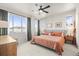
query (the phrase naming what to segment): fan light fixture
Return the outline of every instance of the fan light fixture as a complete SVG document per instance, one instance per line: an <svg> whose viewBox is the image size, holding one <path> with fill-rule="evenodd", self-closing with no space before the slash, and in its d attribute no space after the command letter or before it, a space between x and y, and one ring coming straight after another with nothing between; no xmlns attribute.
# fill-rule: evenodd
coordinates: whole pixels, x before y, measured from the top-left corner
<svg viewBox="0 0 79 59"><path fill-rule="evenodd" d="M45 10L51 7L50 6L50 5L43 6L45 5L43 4L44 5L40 4L35 4L33 10L32 11L34 15L32 15L36 18L42 18L46 16L49 12Z"/></svg>

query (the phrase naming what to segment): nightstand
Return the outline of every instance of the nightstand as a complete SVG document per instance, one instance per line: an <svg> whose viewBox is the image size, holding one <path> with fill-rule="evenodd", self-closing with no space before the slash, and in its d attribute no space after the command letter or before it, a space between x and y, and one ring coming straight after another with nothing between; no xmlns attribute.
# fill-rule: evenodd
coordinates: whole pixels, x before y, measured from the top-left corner
<svg viewBox="0 0 79 59"><path fill-rule="evenodd" d="M68 36L64 36L65 40L65 42L69 41L73 44L74 37L72 36L66 35Z"/></svg>

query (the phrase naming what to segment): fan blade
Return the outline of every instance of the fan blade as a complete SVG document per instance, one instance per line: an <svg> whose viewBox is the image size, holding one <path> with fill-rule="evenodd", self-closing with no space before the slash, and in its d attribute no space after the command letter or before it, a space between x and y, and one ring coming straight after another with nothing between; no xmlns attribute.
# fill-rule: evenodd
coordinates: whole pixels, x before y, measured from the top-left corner
<svg viewBox="0 0 79 59"><path fill-rule="evenodd" d="M42 8L42 5L39 7Z"/></svg>
<svg viewBox="0 0 79 59"><path fill-rule="evenodd" d="M50 7L50 5L47 6L41 9L45 9Z"/></svg>
<svg viewBox="0 0 79 59"><path fill-rule="evenodd" d="M48 13L48 11L42 10L43 12Z"/></svg>
<svg viewBox="0 0 79 59"><path fill-rule="evenodd" d="M42 10L42 5L41 5L39 10Z"/></svg>

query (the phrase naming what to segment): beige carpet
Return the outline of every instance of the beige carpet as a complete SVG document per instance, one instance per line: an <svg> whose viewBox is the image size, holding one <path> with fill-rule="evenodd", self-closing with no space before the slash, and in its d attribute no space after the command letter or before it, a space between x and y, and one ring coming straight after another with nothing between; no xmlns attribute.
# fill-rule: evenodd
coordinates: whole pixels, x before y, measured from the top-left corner
<svg viewBox="0 0 79 59"><path fill-rule="evenodd" d="M20 56L58 56L57 53L56 53L52 50L48 49L38 45L32 44L29 43L31 42L26 42L26 43L19 45L18 46L17 51L17 55ZM74 46L70 44L65 44L64 47L64 51L62 55L65 56L75 56L79 51L79 49L78 49Z"/></svg>

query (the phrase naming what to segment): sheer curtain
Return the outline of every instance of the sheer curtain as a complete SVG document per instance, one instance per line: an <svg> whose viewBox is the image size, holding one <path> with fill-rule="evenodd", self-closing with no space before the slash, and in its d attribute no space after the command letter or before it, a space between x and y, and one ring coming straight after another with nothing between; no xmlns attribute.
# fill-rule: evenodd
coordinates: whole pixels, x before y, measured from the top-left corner
<svg viewBox="0 0 79 59"><path fill-rule="evenodd" d="M8 15L9 17L8 18L9 26L9 30L8 28L9 32L9 36L10 35L17 40L18 44L21 44L27 41L27 17L20 16L15 14L9 13Z"/></svg>

